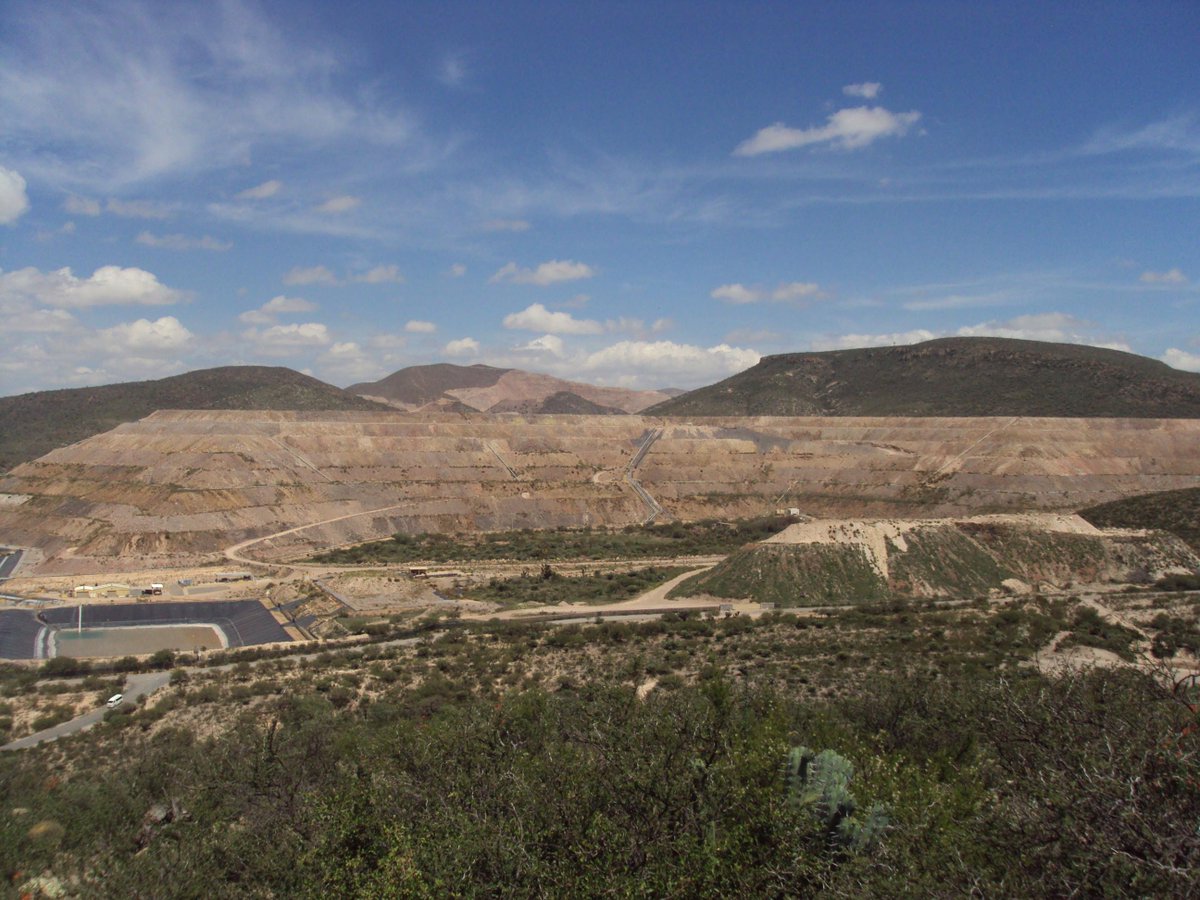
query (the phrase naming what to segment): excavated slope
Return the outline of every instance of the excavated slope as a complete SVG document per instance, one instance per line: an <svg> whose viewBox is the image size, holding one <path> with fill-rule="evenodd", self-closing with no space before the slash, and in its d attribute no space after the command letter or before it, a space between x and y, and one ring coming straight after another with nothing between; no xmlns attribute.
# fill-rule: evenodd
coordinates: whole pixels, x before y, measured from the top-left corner
<svg viewBox="0 0 1200 900"><path fill-rule="evenodd" d="M807 515L924 517L1037 509L1070 511L1123 496L1200 485L1200 420L793 418L670 420L630 416L499 417L360 412L170 412L157 413L23 464L0 482L0 543L40 548L48 557L42 571L90 571L200 562L241 541L299 529L247 549L255 558L276 559L396 533L638 523L657 514L657 520L746 517L794 506Z"/></svg>
<svg viewBox="0 0 1200 900"><path fill-rule="evenodd" d="M921 520L818 520L792 526L773 537L735 553L716 567L676 587L671 596L709 595L771 602L788 607L878 600L889 596L932 597L977 597L1000 591L1025 592L1044 584L1143 582L1169 573L1194 571L1200 564L1200 557L1178 537L1164 532L1097 529L1078 516L1038 513Z"/></svg>

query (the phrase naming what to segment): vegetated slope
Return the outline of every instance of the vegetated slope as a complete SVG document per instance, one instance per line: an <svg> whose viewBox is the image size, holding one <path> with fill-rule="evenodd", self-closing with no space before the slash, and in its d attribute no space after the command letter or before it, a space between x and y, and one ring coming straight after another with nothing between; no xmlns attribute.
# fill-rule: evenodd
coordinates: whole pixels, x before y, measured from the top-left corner
<svg viewBox="0 0 1200 900"><path fill-rule="evenodd" d="M777 537L734 553L718 566L679 585L670 596L709 595L776 603L781 606L814 606L875 600L891 595L913 597L983 597L994 591L1021 591L1046 582L1054 584L1145 581L1169 571L1195 569L1200 560L1185 543L1162 531L1144 537L1104 534L1071 517L1046 517L1043 522L1017 523L1005 517L978 517L966 520L816 522L791 528Z"/></svg>
<svg viewBox="0 0 1200 900"><path fill-rule="evenodd" d="M1080 511L1079 515L1098 527L1158 529L1174 533L1200 552L1200 488L1188 488L1179 490L1165 491L1141 495L1094 506Z"/></svg>
<svg viewBox="0 0 1200 900"><path fill-rule="evenodd" d="M158 380L39 392L0 398L0 472L41 456L55 448L99 434L125 422L136 421L160 409L333 410L378 410L385 407L285 367L234 366L195 371Z"/></svg>
<svg viewBox="0 0 1200 900"><path fill-rule="evenodd" d="M646 415L743 416L747 415L1136 417L1143 418L1200 418L1200 374L1178 371L1160 362L1133 354L1087 346L994 338L946 338L905 346L767 356L749 370L645 410Z"/></svg>
<svg viewBox="0 0 1200 900"><path fill-rule="evenodd" d="M405 368L377 382L351 385L347 390L361 396L379 399L410 411L433 403L442 404L448 399L456 400L477 411L498 412L592 414L635 413L668 397L666 393L597 386L560 379L549 375L480 365L464 367L446 364ZM559 395L573 395L575 399Z"/></svg>

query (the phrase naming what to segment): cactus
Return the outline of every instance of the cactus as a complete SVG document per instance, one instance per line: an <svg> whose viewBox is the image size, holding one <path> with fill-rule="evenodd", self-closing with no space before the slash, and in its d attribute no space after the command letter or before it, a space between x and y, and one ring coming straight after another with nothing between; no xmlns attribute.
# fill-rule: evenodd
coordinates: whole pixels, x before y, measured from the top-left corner
<svg viewBox="0 0 1200 900"><path fill-rule="evenodd" d="M857 802L848 789L855 770L850 762L832 750L825 750L817 753L803 746L791 748L784 761L783 770L788 802L795 808L810 811L821 825L830 845L841 850L857 852L869 849L879 841L889 824L886 808L878 804L871 806L861 818L856 816Z"/></svg>

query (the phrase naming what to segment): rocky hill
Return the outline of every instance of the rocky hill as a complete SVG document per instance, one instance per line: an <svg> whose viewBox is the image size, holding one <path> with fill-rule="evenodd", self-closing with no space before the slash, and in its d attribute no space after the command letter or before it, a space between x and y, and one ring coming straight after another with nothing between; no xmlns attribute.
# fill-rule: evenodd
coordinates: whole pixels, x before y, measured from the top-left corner
<svg viewBox="0 0 1200 900"><path fill-rule="evenodd" d="M0 398L0 472L41 456L51 450L99 434L125 422L136 421L159 409L230 410L378 410L380 405L285 367L233 366L196 371L157 380L85 388L45 391Z"/></svg>
<svg viewBox="0 0 1200 900"><path fill-rule="evenodd" d="M384 402L401 409L414 410L433 404L443 409L448 398L480 412L518 412L528 414L611 414L634 413L669 398L669 393L658 391L637 391L620 388L610 388L569 381L542 374L482 365L463 366L436 364L402 369L376 382L354 384L347 388L350 393Z"/></svg>
<svg viewBox="0 0 1200 900"><path fill-rule="evenodd" d="M775 603L781 606L806 606L878 600L893 596L926 598L979 597L995 593L1025 594L1041 587L1062 588L1069 584L1141 582L1167 574L1193 571L1200 563L1200 557L1180 539L1164 532L1135 533L1099 530L1077 516L1030 514L959 519L895 520L820 520L791 526L780 534L735 553L713 569L679 585L670 596L708 595Z"/></svg>
<svg viewBox="0 0 1200 900"><path fill-rule="evenodd" d="M1200 374L1177 371L1158 361L1128 353L1086 346L993 338L947 338L906 346L767 356L747 371L644 410L649 415L724 416L775 415L800 416L1002 416L1200 418Z"/></svg>

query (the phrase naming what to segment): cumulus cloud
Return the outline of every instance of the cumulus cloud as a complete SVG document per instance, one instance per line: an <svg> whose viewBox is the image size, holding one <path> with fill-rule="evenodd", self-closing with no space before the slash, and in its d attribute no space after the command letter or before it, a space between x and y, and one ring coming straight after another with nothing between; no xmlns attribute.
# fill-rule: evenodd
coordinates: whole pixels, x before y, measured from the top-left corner
<svg viewBox="0 0 1200 900"><path fill-rule="evenodd" d="M348 195L339 195L329 199L315 207L316 211L320 213L331 214L341 214L352 210L361 205L362 201L359 197Z"/></svg>
<svg viewBox="0 0 1200 900"><path fill-rule="evenodd" d="M668 341L622 341L587 355L583 367L589 371L631 371L690 380L734 374L755 365L761 357L756 351L722 344L707 348Z"/></svg>
<svg viewBox="0 0 1200 900"><path fill-rule="evenodd" d="M1162 356L1162 361L1173 368L1200 373L1200 354L1191 353L1175 348L1168 348Z"/></svg>
<svg viewBox="0 0 1200 900"><path fill-rule="evenodd" d="M922 117L918 111L895 113L883 108L862 106L838 110L829 116L825 125L802 129L794 128L778 123L765 127L733 150L735 156L753 156L796 149L807 146L825 144L844 150L860 149L884 137L902 137Z"/></svg>
<svg viewBox="0 0 1200 900"><path fill-rule="evenodd" d="M1179 268L1173 268L1164 272L1146 271L1142 273L1139 280L1143 283L1150 284L1180 285L1189 281Z"/></svg>
<svg viewBox="0 0 1200 900"><path fill-rule="evenodd" d="M97 339L100 346L110 353L135 352L153 354L178 350L194 340L194 335L173 316L166 316L153 321L142 318L132 322L119 324L110 328L102 329L97 332Z"/></svg>
<svg viewBox="0 0 1200 900"><path fill-rule="evenodd" d="M279 193L283 186L282 182L278 180L272 179L250 188L244 190L235 195L237 199L246 200L258 200L267 199L274 196Z"/></svg>
<svg viewBox="0 0 1200 900"><path fill-rule="evenodd" d="M466 274L467 268L464 264L458 263L454 263L447 272L453 278L461 278Z"/></svg>
<svg viewBox="0 0 1200 900"><path fill-rule="evenodd" d="M61 333L74 329L78 324L76 318L68 311L61 309L26 309L22 310L16 309L6 309L4 317L5 330L12 332L39 333Z"/></svg>
<svg viewBox="0 0 1200 900"><path fill-rule="evenodd" d="M375 379L380 373L379 365L360 345L352 341L334 343L317 357L317 367L325 378L343 382Z"/></svg>
<svg viewBox="0 0 1200 900"><path fill-rule="evenodd" d="M489 279L489 283L531 284L541 286L547 286L558 283L590 278L596 274L593 268L584 263L568 260L552 260L539 265L534 269L522 269L514 262L510 262L500 269Z"/></svg>
<svg viewBox="0 0 1200 900"><path fill-rule="evenodd" d="M514 348L519 352L547 353L555 357L563 358L565 346L562 339L552 334L547 334L529 341L527 344Z"/></svg>
<svg viewBox="0 0 1200 900"><path fill-rule="evenodd" d="M232 248L232 242L222 241L207 235L197 238L190 237L180 234L174 234L156 235L147 231L143 231L134 239L137 243L153 247L184 251L199 249L219 252L223 252Z"/></svg>
<svg viewBox="0 0 1200 900"><path fill-rule="evenodd" d="M513 313L506 316L502 322L505 328L557 334L584 335L604 333L604 326L597 321L575 319L570 313L558 311L553 313L540 303L534 303L521 312Z"/></svg>
<svg viewBox="0 0 1200 900"><path fill-rule="evenodd" d="M712 298L735 304L744 305L769 300L775 302L794 302L821 297L820 286L816 283L790 282L780 284L772 290L756 286L750 287L737 283L722 285L714 289L710 294Z"/></svg>
<svg viewBox="0 0 1200 900"><path fill-rule="evenodd" d="M911 344L948 336L971 337L999 337L1026 340L1082 344L1129 352L1130 348L1126 343L1098 333L1094 324L1062 312L1047 312L1020 316L1004 321L991 321L961 327L955 330L938 332L922 329L882 334L858 333L819 337L810 343L813 350L849 349L861 347Z"/></svg>
<svg viewBox="0 0 1200 900"><path fill-rule="evenodd" d="M381 265L373 268L361 275L357 276L352 279L357 282L372 284L395 283L403 283L405 279L396 265Z"/></svg>
<svg viewBox="0 0 1200 900"><path fill-rule="evenodd" d="M466 356L472 356L478 354L480 347L479 342L470 337L466 337L448 342L442 350L446 355L455 357Z"/></svg>
<svg viewBox="0 0 1200 900"><path fill-rule="evenodd" d="M14 222L29 209L30 205L26 191L26 181L19 173L13 170L0 166L0 224L10 224Z"/></svg>
<svg viewBox="0 0 1200 900"><path fill-rule="evenodd" d="M316 304L302 298L279 295L264 303L259 309L247 311L239 315L239 320L247 324L270 324L276 321L278 315L313 312L318 308Z"/></svg>
<svg viewBox="0 0 1200 900"><path fill-rule="evenodd" d="M334 285L338 283L336 276L324 264L308 267L295 267L287 272L283 278L283 283L287 285L308 285L313 284Z"/></svg>
<svg viewBox="0 0 1200 900"><path fill-rule="evenodd" d="M524 232L529 230L531 225L528 221L517 219L495 219L484 223L483 230L495 232Z"/></svg>
<svg viewBox="0 0 1200 900"><path fill-rule="evenodd" d="M405 325L405 331L409 333L416 333L431 334L437 332L437 327L435 323L427 321L415 320L410 320Z"/></svg>
<svg viewBox="0 0 1200 900"><path fill-rule="evenodd" d="M44 272L32 267L0 274L0 300L19 298L36 304L60 308L77 309L108 305L170 305L183 299L182 293L164 285L150 272L137 268L124 268L116 266L105 266L98 269L88 278L80 278L74 275L69 267L50 272Z"/></svg>
<svg viewBox="0 0 1200 900"><path fill-rule="evenodd" d="M870 99L874 99L882 92L882 84L878 82L864 82L844 86L842 90L844 95Z"/></svg>
<svg viewBox="0 0 1200 900"><path fill-rule="evenodd" d="M243 333L243 338L255 344L260 351L270 353L281 352L285 353L296 349L318 347L330 344L332 340L325 324L309 322L300 324L275 325L261 331L252 328Z"/></svg>

